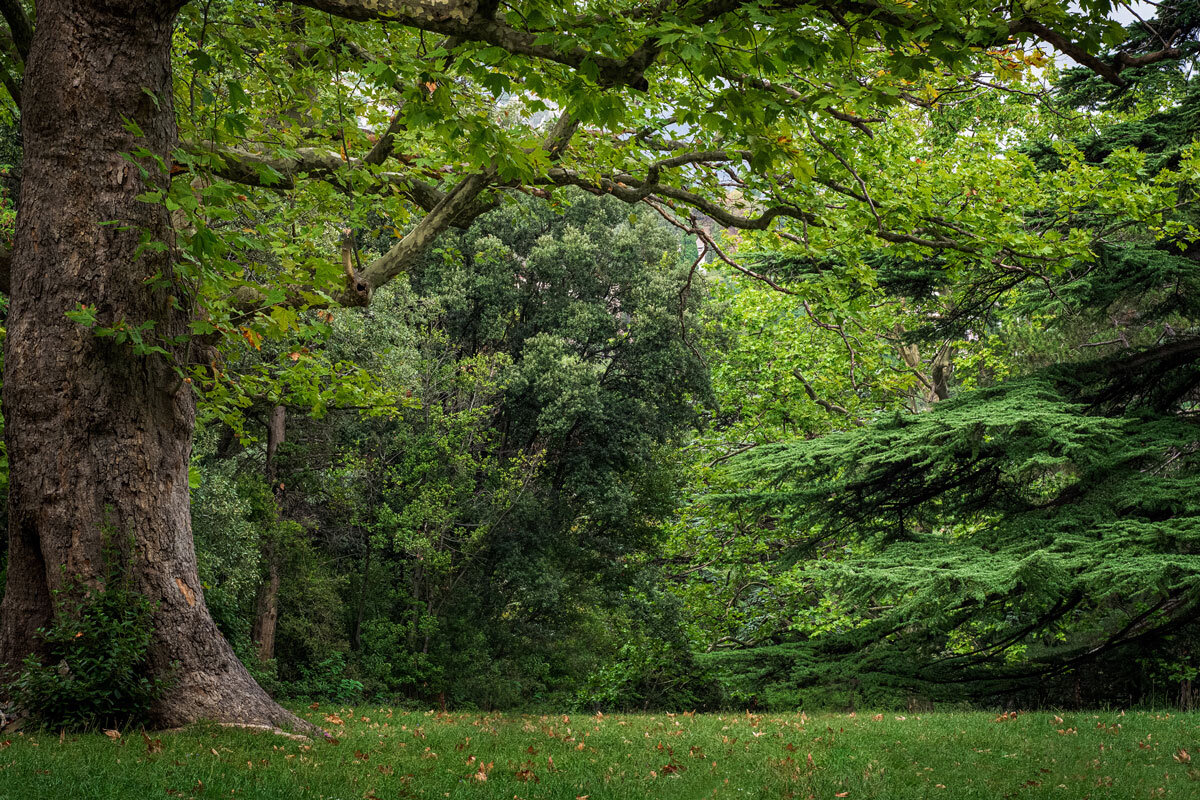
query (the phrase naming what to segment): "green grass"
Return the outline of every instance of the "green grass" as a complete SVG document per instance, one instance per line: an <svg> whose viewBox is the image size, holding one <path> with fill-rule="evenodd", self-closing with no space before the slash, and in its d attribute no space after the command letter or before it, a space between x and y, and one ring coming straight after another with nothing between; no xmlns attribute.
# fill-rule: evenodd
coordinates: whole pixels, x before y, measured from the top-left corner
<svg viewBox="0 0 1200 800"><path fill-rule="evenodd" d="M175 733L154 734L149 744L137 730L112 740L104 735L8 734L0 742L0 798L252 798L320 799L487 798L531 800L658 798L697 800L705 798L1057 798L1200 798L1200 714L1097 713L1029 713L1002 722L984 713L844 714L570 715L541 716L421 713L362 706L302 711L335 732L339 743L298 742L269 734L202 726Z"/></svg>

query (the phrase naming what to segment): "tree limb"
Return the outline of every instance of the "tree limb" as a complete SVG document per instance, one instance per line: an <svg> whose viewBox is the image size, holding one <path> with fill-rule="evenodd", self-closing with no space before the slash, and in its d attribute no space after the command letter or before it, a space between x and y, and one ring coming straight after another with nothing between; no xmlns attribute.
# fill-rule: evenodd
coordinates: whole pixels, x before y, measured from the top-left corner
<svg viewBox="0 0 1200 800"><path fill-rule="evenodd" d="M19 0L0 0L0 13L7 23L18 54L23 62L28 60L33 34L33 27Z"/></svg>
<svg viewBox="0 0 1200 800"><path fill-rule="evenodd" d="M367 158L345 160L335 151L316 148L299 148L295 158L278 157L234 147L214 147L184 140L180 145L184 151L203 160L201 168L220 178L239 184L279 191L289 191L296 188L296 177L301 174L328 182L340 188L346 188L346 171L372 164ZM444 192L408 173L392 172L376 172L371 175L380 187L394 187L423 210L430 211L446 197ZM474 218L493 206L489 205L472 211L454 222L455 227L467 227Z"/></svg>
<svg viewBox="0 0 1200 800"><path fill-rule="evenodd" d="M577 69L589 61L599 68L599 83L603 86L625 85L643 91L649 87L643 73L657 55L657 46L645 43L625 59L617 59L591 52L578 45L559 46L538 42L539 35L519 30L498 19L482 14L477 0L290 0L295 3L350 20L392 22L422 30L495 45L509 52L558 63Z"/></svg>
<svg viewBox="0 0 1200 800"><path fill-rule="evenodd" d="M1123 52L1112 62L1108 62L1039 21L1026 17L1011 21L1008 31L1014 35L1025 33L1032 34L1043 40L1117 87L1126 87L1129 83L1120 75L1124 68L1144 66L1172 58L1178 58L1183 53L1176 47L1165 47L1157 52L1134 56Z"/></svg>
<svg viewBox="0 0 1200 800"><path fill-rule="evenodd" d="M844 407L823 399L818 396L809 382L798 368L794 368L792 372L793 376L801 383L806 393L813 402L830 412L835 413L851 418L857 426L861 424L857 420L853 420L851 413Z"/></svg>

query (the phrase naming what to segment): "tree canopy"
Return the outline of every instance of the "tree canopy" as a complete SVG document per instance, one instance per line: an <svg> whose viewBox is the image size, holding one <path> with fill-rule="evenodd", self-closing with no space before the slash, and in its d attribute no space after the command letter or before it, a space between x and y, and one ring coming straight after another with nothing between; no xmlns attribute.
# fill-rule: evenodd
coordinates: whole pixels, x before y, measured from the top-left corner
<svg viewBox="0 0 1200 800"><path fill-rule="evenodd" d="M0 259L0 289L7 295L4 392L10 540L0 660L33 664L71 612L57 598L99 592L117 566L127 590L150 601L146 673L180 675L149 712L164 725L199 719L298 724L258 687L303 694L374 694L496 706L542 701L606 704L798 703L814 687L841 702L994 698L1092 669L1121 671L1120 654L1151 641L1167 656L1120 673L1138 688L1164 672L1184 680L1196 608L1196 338L1197 10L1178 0L1125 27L1111 1L1001 4L964 0L493 2L474 0L58 1L0 4L9 35L0 57L20 189L11 253ZM460 680L470 663L490 665L476 680Z"/></svg>

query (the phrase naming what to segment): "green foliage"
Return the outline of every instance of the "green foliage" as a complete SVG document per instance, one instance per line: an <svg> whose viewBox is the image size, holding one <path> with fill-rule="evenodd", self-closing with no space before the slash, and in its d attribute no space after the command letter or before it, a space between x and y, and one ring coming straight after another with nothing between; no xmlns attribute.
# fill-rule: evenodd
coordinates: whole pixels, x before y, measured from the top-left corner
<svg viewBox="0 0 1200 800"><path fill-rule="evenodd" d="M236 640L240 634L248 634L239 621L252 601L259 579L259 552L265 526L251 495L256 491L252 483L233 474L227 466L203 470L201 482L191 493L192 522L200 576L206 602L218 625L226 636ZM210 437L202 433L196 450L203 452L212 446Z"/></svg>
<svg viewBox="0 0 1200 800"><path fill-rule="evenodd" d="M873 137L923 178L893 175L887 195L858 183L875 197L901 197L937 231L941 205L961 232L964 216L1004 226L997 209L1016 210L1023 219L983 249L1005 255L989 262L966 253L848 241L810 228L800 241L750 237L754 255L742 261L790 295L724 293L723 322L734 332L712 365L720 412L695 446L688 497L666 546L665 574L688 610L688 633L730 700L769 707L974 701L1191 703L1185 655L1170 669L1143 654L1191 652L1199 579L1196 494L1197 308L1196 133L1194 24L1180 25L1184 58L1137 71L1129 94L1096 102L1088 114L1049 116L1010 97L970 96L932 111L927 130L888 125ZM1004 176L958 147L1004 152ZM1159 46L1134 25L1130 53ZM1169 3L1159 9L1166 19L1195 16ZM955 178L932 165L953 152ZM1069 79L1064 101L1086 103ZM880 225L902 212L880 212Z"/></svg>
<svg viewBox="0 0 1200 800"><path fill-rule="evenodd" d="M616 652L599 662L576 693L575 705L595 711L623 711L645 709L692 709L718 707L722 699L715 681L692 654L679 618L683 610L675 599L652 585L630 593L627 607L621 609L606 622L614 631Z"/></svg>
<svg viewBox="0 0 1200 800"><path fill-rule="evenodd" d="M239 653L251 653L248 637L267 542L280 555L279 619L274 664L262 665L283 693L338 697L340 680L359 681L364 695L488 708L574 702L586 681L610 663L629 662L620 707L680 700L690 662L677 613L659 616L652 635L620 591L642 574L639 561L656 543L659 521L671 511L681 475L672 449L697 417L696 402L708 395L707 372L695 347L707 284L693 275L688 294L675 230L614 200L564 189L556 206L525 201L496 208L463 232L445 235L407 277L375 293L369 313L337 313L324 340L284 338L228 362L243 375L275 374L277 354L306 350L306 359L368 371L375 392L367 408L312 407L292 370L279 373L268 394L219 424L210 412L196 450L199 482L193 493L193 520L206 595ZM262 488L261 415L277 399L288 406L286 441L275 456L281 489L272 499ZM626 652L617 630L630 632L640 643ZM670 666L676 676L660 685L654 670ZM383 245L363 236L364 252Z"/></svg>
<svg viewBox="0 0 1200 800"><path fill-rule="evenodd" d="M109 550L107 578L96 586L77 586L63 591L56 599L56 612L52 624L39 630L40 652L25 657L21 672L10 687L14 703L38 725L49 730L92 730L100 728L126 728L146 720L151 705L168 686L168 678L148 672L147 656L153 631L150 602L134 590L118 553Z"/></svg>
<svg viewBox="0 0 1200 800"><path fill-rule="evenodd" d="M313 697L342 702L350 702L361 698L364 688L363 682L346 677L346 659L343 653L334 651L330 656L315 663L299 665L299 677L288 686L289 691L299 698Z"/></svg>

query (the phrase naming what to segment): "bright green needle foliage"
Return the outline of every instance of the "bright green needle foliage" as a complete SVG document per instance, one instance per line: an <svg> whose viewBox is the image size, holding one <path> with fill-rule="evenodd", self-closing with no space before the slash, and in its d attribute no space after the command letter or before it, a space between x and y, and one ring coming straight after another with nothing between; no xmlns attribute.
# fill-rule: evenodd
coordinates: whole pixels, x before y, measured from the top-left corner
<svg viewBox="0 0 1200 800"><path fill-rule="evenodd" d="M853 607L851 630L814 639L815 646L837 649L854 640L861 670L889 673L908 685L994 681L1058 673L1120 648L1155 639L1192 621L1200 593L1200 507L1197 503L1196 421L1173 409L1182 387L1195 385L1194 368L1169 369L1189 344L1180 342L1127 359L1051 370L946 401L927 414L901 415L868 427L807 441L760 447L740 459L737 476L759 483L760 489L743 491L735 502L769 514L796 534L788 546L808 557L808 578Z"/></svg>
<svg viewBox="0 0 1200 800"><path fill-rule="evenodd" d="M304 710L309 717L332 730L339 743L289 741L269 734L201 727L149 737L130 730L119 736L6 735L0 771L0 799L47 800L68 796L98 800L133 797L358 798L486 798L624 800L691 800L695 798L876 798L880 800L922 800L926 798L1071 797L1122 800L1133 797L1193 797L1200 782L1196 744L1200 722L1195 714L1045 713L996 717L995 713L773 714L590 716L541 716L440 714L369 707Z"/></svg>

